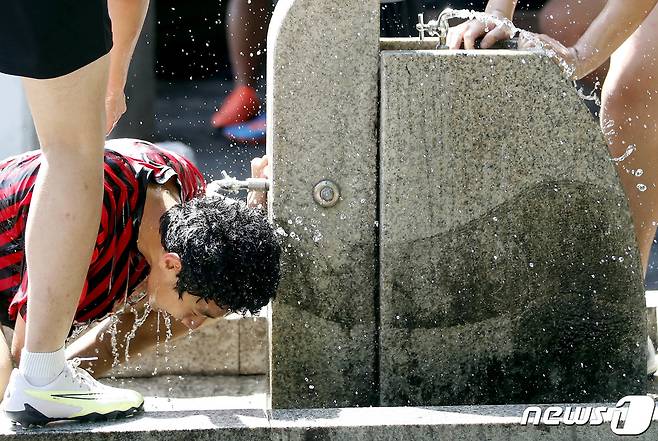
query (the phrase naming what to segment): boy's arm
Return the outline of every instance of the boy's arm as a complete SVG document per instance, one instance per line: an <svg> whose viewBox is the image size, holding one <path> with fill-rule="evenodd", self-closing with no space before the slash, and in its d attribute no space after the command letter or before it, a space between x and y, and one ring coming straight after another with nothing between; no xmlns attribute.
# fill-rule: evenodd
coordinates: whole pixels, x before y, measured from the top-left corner
<svg viewBox="0 0 658 441"><path fill-rule="evenodd" d="M113 47L110 53L110 69L106 100L106 108L107 118L106 135L110 132L119 119L126 110L125 94L124 93L130 62L142 28L150 0L108 0L108 8L112 21Z"/></svg>
<svg viewBox="0 0 658 441"><path fill-rule="evenodd" d="M575 68L573 79L582 78L602 65L642 23L655 7L658 0L635 0L630 7L627 0L608 0L603 9L574 46L565 50L561 44L545 35L540 37L547 42L569 63L573 64Z"/></svg>
<svg viewBox="0 0 658 441"><path fill-rule="evenodd" d="M112 325L112 318L108 317L88 331L66 348L67 359L78 358L98 358L94 360L86 360L81 363L81 367L87 369L97 378L109 372L116 357L113 353L112 340L109 330ZM116 338L118 354L118 360L120 364L125 362L126 337L131 333L136 320L143 318L148 298L144 298L130 309L116 316L118 320L116 327ZM136 330L129 343L129 356L133 357L140 353L147 352L156 345L157 338L156 334L158 315L156 311L151 311L148 317ZM172 339L188 334L188 328L176 320L172 320ZM164 339L164 332L160 339ZM163 325L159 328L163 331Z"/></svg>
<svg viewBox="0 0 658 441"><path fill-rule="evenodd" d="M504 17L512 20L518 0L490 0L485 8L485 12L498 17Z"/></svg>

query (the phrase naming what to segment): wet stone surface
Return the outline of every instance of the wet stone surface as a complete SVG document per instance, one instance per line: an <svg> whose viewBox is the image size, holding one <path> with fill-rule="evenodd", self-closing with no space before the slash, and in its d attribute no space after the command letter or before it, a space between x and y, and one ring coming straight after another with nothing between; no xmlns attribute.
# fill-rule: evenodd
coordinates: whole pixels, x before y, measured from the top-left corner
<svg viewBox="0 0 658 441"><path fill-rule="evenodd" d="M520 52L445 53L447 52L384 52L382 56L381 167L381 389L383 405L487 404L603 401L646 390L645 365L646 326L641 271L626 201L598 126L572 88L560 76L557 67L539 55Z"/></svg>
<svg viewBox="0 0 658 441"><path fill-rule="evenodd" d="M272 118L268 128L268 151L274 155L274 180L271 195L275 220L283 233L282 279L273 309L272 334L272 370L273 404L275 408L365 406L377 403L376 370L376 230L377 80L379 45L379 0L298 0L294 2L280 2L272 20L268 41L268 110ZM337 183L341 196L335 207L323 208L314 201L313 190L323 179ZM309 23L332 23L320 32L308 32Z"/></svg>

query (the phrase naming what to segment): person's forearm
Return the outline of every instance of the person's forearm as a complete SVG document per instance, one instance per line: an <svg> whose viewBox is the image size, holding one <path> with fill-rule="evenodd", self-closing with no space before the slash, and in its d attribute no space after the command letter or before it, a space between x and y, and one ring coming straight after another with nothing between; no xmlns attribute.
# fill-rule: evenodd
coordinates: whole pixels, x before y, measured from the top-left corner
<svg viewBox="0 0 658 441"><path fill-rule="evenodd" d="M609 0L601 12L574 46L577 58L575 78L582 78L603 64L612 54L640 25L656 5L658 0L634 0L632 7L627 0Z"/></svg>
<svg viewBox="0 0 658 441"><path fill-rule="evenodd" d="M113 46L111 53L111 60L110 73L108 87L108 91L123 91L126 83L130 62L143 25L148 8L149 0L108 0L108 6L112 22Z"/></svg>
<svg viewBox="0 0 658 441"><path fill-rule="evenodd" d="M112 338L108 334L112 325L112 318L108 317L88 331L67 347L66 355L68 359L77 358L91 358L82 362L80 366L92 372L95 378L102 377L110 371L115 361L122 365L126 360L126 345L129 345L128 357L135 357L139 354L149 352L156 344L158 338L165 339L165 331L163 325L162 336L158 337L157 333L158 325L158 314L153 310L145 317L145 307L148 299L145 299L117 316L118 321L115 325L114 336L117 347L112 348ZM171 340L188 335L189 329L177 320L171 320ZM206 320L202 326L216 322L213 320ZM139 326L134 326L137 320Z"/></svg>
<svg viewBox="0 0 658 441"><path fill-rule="evenodd" d="M485 12L493 15L506 17L511 20L514 14L517 3L517 0L489 0L489 1L486 7Z"/></svg>

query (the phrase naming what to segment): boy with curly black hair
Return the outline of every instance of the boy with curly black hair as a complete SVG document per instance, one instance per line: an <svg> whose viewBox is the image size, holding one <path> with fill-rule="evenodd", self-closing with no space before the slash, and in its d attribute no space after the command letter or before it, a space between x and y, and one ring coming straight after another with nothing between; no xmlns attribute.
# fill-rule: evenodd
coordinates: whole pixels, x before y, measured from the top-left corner
<svg viewBox="0 0 658 441"><path fill-rule="evenodd" d="M105 190L102 220L88 274L75 317L77 323L102 320L67 348L67 357L95 357L84 365L98 376L108 371L115 360L109 338L100 338L110 326L116 327L120 362L125 357L124 340L131 333L130 355L155 346L156 314L149 314L134 334L133 325L151 309L167 312L175 318L172 331L175 337L198 327L207 319L223 317L231 312L243 314L256 313L275 296L279 278L280 244L264 213L257 206L264 204L266 195L251 193L247 204L214 194L205 195L205 182L197 168L184 158L145 142L132 140L115 140L107 143L105 151ZM14 361L17 365L23 347L28 297L26 291L27 280L22 248L24 242L23 217L27 215L33 178L39 167L40 152L29 153L0 162L0 190L6 197L0 200L0 213L5 219L0 225L0 274L7 276L11 283L0 285L0 322L14 329L11 352L0 337L0 387L5 388ZM267 177L267 158L258 158L251 164L254 177Z"/></svg>

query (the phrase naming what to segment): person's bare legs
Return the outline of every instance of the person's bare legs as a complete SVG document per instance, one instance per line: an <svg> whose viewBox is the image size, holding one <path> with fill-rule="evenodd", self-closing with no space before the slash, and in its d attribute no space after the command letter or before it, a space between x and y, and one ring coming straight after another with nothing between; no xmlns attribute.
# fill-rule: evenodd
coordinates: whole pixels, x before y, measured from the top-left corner
<svg viewBox="0 0 658 441"><path fill-rule="evenodd" d="M260 69L265 53L267 32L269 17L270 0L230 0L227 13L227 39L229 50L229 56L235 81L232 92L226 97L218 110L212 117L211 122L212 126L218 129L251 120L257 115L260 109L260 101L257 95L256 87L259 79Z"/></svg>
<svg viewBox="0 0 658 441"><path fill-rule="evenodd" d="M268 24L269 20L270 8L269 0L231 0L228 5L227 18L227 37L229 49L229 55L233 73L237 85L244 85L255 87L258 80L258 75L265 53Z"/></svg>
<svg viewBox="0 0 658 441"><path fill-rule="evenodd" d="M608 75L602 91L602 108L601 123L608 142L611 155L618 158L625 154L629 146L635 146L635 151L624 160L616 163L618 173L628 199L640 252L643 267L646 273L651 246L655 235L658 218L658 65L658 34L654 31L658 26L658 6L649 16L642 25L613 55Z"/></svg>
<svg viewBox="0 0 658 441"><path fill-rule="evenodd" d="M53 352L62 348L71 326L87 273L100 222L103 192L103 158L105 119L105 98L108 78L109 56L104 57L72 73L59 78L44 80L24 79L24 85L42 149L42 164L36 181L26 226L25 249L29 287L25 347L29 352Z"/></svg>

